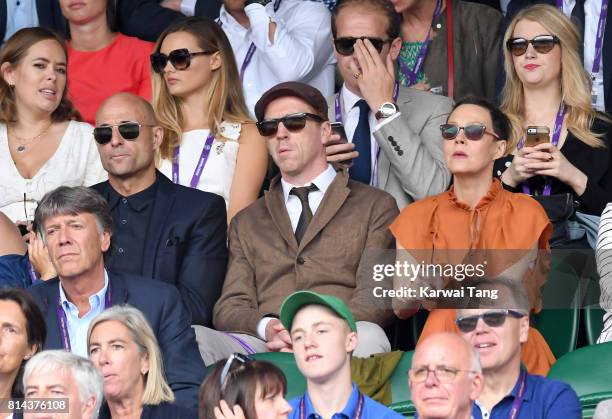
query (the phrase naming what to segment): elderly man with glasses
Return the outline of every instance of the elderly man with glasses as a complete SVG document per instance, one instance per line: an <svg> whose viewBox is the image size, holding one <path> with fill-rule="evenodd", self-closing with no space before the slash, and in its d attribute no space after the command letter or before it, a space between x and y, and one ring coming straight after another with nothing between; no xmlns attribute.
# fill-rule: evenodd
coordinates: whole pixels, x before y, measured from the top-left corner
<svg viewBox="0 0 612 419"><path fill-rule="evenodd" d="M478 352L485 380L482 392L477 398L472 413L474 419L493 419L504 418L523 419L532 418L551 419L556 418L577 419L581 418L581 407L576 394L570 386L564 383L547 379L541 376L529 374L525 368L521 366L521 345L527 341L529 326L529 317L526 310L518 309L464 309L459 311L456 323L465 341Z"/></svg>

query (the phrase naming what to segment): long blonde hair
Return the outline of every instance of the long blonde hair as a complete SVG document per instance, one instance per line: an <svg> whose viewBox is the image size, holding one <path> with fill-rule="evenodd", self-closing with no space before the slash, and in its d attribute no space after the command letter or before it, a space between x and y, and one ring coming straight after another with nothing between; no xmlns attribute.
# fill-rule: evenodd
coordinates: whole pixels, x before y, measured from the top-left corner
<svg viewBox="0 0 612 419"><path fill-rule="evenodd" d="M174 393L165 379L162 355L157 339L154 333L142 312L135 308L128 305L116 305L104 311L93 319L88 329L87 338L88 348L90 341L91 335L95 327L103 322L112 321L116 321L124 325L129 331L136 345L139 349L141 355L147 354L149 362L149 370L146 374L144 392L142 398L142 405L156 405L166 402L174 402L175 398Z"/></svg>
<svg viewBox="0 0 612 419"><path fill-rule="evenodd" d="M527 20L541 24L545 28L552 34L559 38L561 51L561 95L566 107L566 124L569 131L576 136L579 140L592 147L604 147L603 141L589 129L598 113L591 105L591 85L589 77L583 67L579 53L581 41L580 35L572 21L553 6L542 4L538 4L522 10L513 18L506 31L503 39L504 51L504 63L506 75L505 84L502 91L501 110L506 113L512 123L512 131L507 153L513 152L524 133L523 125L524 107L524 96L523 85L515 70L511 53L505 48L506 43L512 36L517 23L522 20Z"/></svg>
<svg viewBox="0 0 612 419"><path fill-rule="evenodd" d="M167 28L160 36L155 45L154 52L158 53L164 40L170 33L185 32L195 37L200 48L205 51L216 51L220 54L222 61L221 67L214 71L208 93L209 111L206 117L211 134L217 137L219 133L219 128L222 121L241 122L252 121L244 99L242 87L232 47L220 26L210 19L202 17L192 17L178 21ZM164 129L164 136L160 149L162 158L171 159L175 148L180 145L184 120L180 110L181 99L170 94L163 76L152 71L153 105L159 123Z"/></svg>

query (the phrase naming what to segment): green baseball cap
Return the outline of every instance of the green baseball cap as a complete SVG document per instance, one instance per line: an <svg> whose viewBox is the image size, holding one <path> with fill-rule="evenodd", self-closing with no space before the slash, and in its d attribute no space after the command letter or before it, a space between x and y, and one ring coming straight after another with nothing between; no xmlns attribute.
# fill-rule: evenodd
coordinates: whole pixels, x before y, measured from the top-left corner
<svg viewBox="0 0 612 419"><path fill-rule="evenodd" d="M280 320L284 327L290 331L295 316L300 309L308 305L321 305L330 309L347 322L352 332L356 332L356 324L353 316L350 310L340 298L334 296L321 294L310 291L300 291L292 294L285 299L281 306L280 313Z"/></svg>

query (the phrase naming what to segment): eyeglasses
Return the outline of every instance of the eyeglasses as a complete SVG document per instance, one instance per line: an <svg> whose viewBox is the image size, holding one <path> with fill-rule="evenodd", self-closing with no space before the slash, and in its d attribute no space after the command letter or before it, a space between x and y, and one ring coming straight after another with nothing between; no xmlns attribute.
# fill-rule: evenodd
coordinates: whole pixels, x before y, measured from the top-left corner
<svg viewBox="0 0 612 419"><path fill-rule="evenodd" d="M357 40L362 40L368 39L380 54L385 43L392 41L390 39L384 40L379 39L381 38L367 37L344 37L340 38L334 39L334 44L336 49L338 53L345 56L349 56L353 54L354 50L354 45Z"/></svg>
<svg viewBox="0 0 612 419"><path fill-rule="evenodd" d="M504 324L507 316L511 316L518 319L523 317L526 315L518 311L505 309L503 310L490 311L482 314L470 316L461 316L456 319L456 323L459 329L463 333L468 333L473 331L476 327L479 319L482 318L485 324L491 327L499 327Z"/></svg>
<svg viewBox="0 0 612 419"><path fill-rule="evenodd" d="M305 127L307 118L319 122L324 122L323 118L314 114L302 112L303 113L298 113L290 114L280 118L272 119L266 119L255 123L259 131L262 136L271 136L277 133L279 123L282 122L285 127L291 132L295 132L299 131Z"/></svg>
<svg viewBox="0 0 612 419"><path fill-rule="evenodd" d="M231 367L234 361L236 361L243 365L252 360L244 354L238 353L233 353L227 360L222 370L220 377L220 385L223 386L230 372Z"/></svg>
<svg viewBox="0 0 612 419"><path fill-rule="evenodd" d="M447 366L436 366L433 370L428 367L411 368L409 371L408 370L410 381L418 383L426 381L428 377L430 372L432 372L437 380L442 383L448 384L454 382L459 372L463 371L468 372L476 372L469 370L462 370Z"/></svg>
<svg viewBox="0 0 612 419"><path fill-rule="evenodd" d="M172 51L167 55L160 52L154 53L150 55L150 59L152 68L156 73L163 74L163 73L168 61L171 63L176 70L186 70L190 65L192 57L202 55L210 55L217 51L210 51L190 52L187 48L182 49L177 49Z"/></svg>
<svg viewBox="0 0 612 419"><path fill-rule="evenodd" d="M560 44L560 39L554 35L539 35L530 40L523 38L511 38L507 40L506 45L507 49L515 56L521 56L525 54L528 48L528 45L531 44L535 50L539 53L545 54L549 52L554 48L555 44Z"/></svg>
<svg viewBox="0 0 612 419"><path fill-rule="evenodd" d="M100 126L94 128L93 135L96 142L101 145L107 144L112 138L112 128L117 127L119 133L123 139L131 141L137 139L140 133L140 127L146 126L147 127L152 127L156 125L142 124L135 122L128 121L117 124Z"/></svg>
<svg viewBox="0 0 612 419"><path fill-rule="evenodd" d="M487 131L485 125L481 124L470 124L465 126L461 126L454 124L447 123L440 125L441 134L444 140L452 140L456 138L461 130L464 130L464 135L468 140L475 141L481 140L485 133L491 135L496 139L500 140L499 136L493 132Z"/></svg>

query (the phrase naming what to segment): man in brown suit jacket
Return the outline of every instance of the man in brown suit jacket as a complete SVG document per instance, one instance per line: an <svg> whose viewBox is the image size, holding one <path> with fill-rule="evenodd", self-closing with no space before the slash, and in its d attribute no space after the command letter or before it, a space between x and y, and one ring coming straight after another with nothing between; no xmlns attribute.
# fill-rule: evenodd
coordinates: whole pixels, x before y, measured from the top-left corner
<svg viewBox="0 0 612 419"><path fill-rule="evenodd" d="M278 319L281 302L289 295L298 290L310 290L339 297L353 310L363 343L355 352L359 357L390 350L390 344L381 328L394 316L390 310L379 309L367 301L373 290L368 281L357 281L356 276L366 249L393 249L394 241L388 227L398 214L397 204L390 194L349 179L345 173L337 173L326 160L325 145L331 134L326 101L318 90L300 82L286 82L276 86L264 93L255 108L260 133L266 138L269 151L282 174L274 179L267 194L235 216L230 226L229 237L230 261L221 296L214 308L213 323L217 331L196 326L201 354L207 364L236 352L291 350L291 341L287 332ZM229 334L218 331L239 332Z"/></svg>

